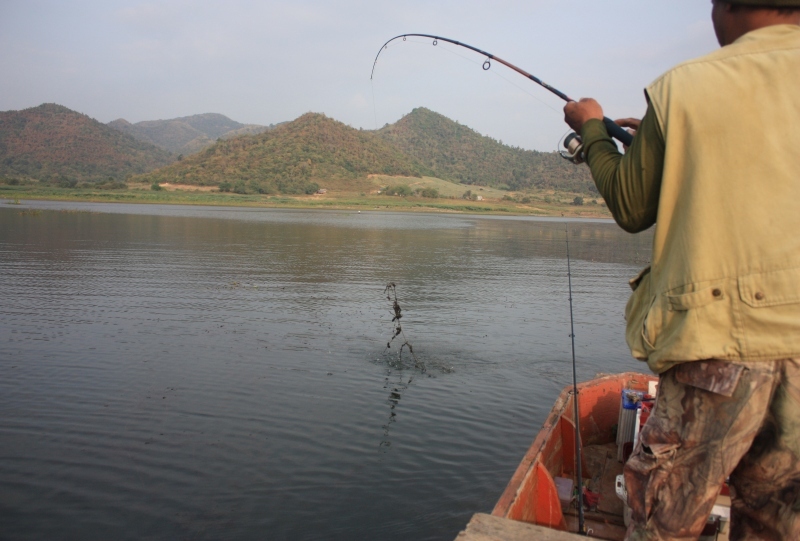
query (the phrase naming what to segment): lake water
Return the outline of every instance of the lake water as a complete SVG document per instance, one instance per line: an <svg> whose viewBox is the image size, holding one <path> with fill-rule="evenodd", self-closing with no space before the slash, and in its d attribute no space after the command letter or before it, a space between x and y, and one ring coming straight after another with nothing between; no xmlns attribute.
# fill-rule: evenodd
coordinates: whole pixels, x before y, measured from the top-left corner
<svg viewBox="0 0 800 541"><path fill-rule="evenodd" d="M570 235L578 375L584 380L598 373L648 369L631 358L624 342L623 309L629 293L627 280L648 262L651 235L626 235L613 222L344 211L340 212L38 202L0 203L0 539L451 540L475 512L490 512L562 388L571 381L565 224ZM391 305L383 292L387 282L395 282L405 336L426 371L416 367L407 350L398 356L402 335L385 348L393 333Z"/></svg>

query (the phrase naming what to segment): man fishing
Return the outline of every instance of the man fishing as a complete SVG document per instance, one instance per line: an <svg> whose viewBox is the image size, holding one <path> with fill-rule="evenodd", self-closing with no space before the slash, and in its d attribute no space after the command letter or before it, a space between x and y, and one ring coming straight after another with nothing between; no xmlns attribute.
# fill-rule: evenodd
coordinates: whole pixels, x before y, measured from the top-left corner
<svg viewBox="0 0 800 541"><path fill-rule="evenodd" d="M712 21L721 49L671 69L645 89L648 107L641 122L629 118L618 123L638 130L630 147L622 156L605 129L601 105L589 98L565 105L565 121L582 136L586 158L598 188L619 226L636 233L655 225L651 266L630 282L634 290L626 308L627 340L633 354L660 375L658 401L624 470L632 519L626 539L691 539L699 537L724 481L729 477L732 498L730 539L800 539L800 158L800 0L712 0Z"/></svg>

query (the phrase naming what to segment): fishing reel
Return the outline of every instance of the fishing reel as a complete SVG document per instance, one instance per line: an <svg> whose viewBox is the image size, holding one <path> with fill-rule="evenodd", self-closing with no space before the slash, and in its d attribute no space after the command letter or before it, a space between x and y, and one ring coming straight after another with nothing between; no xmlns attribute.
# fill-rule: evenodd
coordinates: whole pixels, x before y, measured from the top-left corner
<svg viewBox="0 0 800 541"><path fill-rule="evenodd" d="M566 150L559 151L559 154L565 159L577 164L584 163L586 160L581 137L575 132L570 132L563 140L563 145ZM605 116L602 120L609 135L621 143L626 150L632 144L635 131L626 130Z"/></svg>
<svg viewBox="0 0 800 541"><path fill-rule="evenodd" d="M583 146L581 138L576 132L571 132L563 139L563 145L566 150L561 150L559 153L561 157L576 164L582 164L585 160L585 156L583 152Z"/></svg>

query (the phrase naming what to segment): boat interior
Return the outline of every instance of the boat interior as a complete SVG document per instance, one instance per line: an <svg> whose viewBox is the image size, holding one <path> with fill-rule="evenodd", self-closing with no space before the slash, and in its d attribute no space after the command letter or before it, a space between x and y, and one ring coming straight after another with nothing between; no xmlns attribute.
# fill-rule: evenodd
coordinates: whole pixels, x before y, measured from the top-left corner
<svg viewBox="0 0 800 541"><path fill-rule="evenodd" d="M588 536L601 539L622 540L625 534L627 505L624 501L623 463L631 453L638 430L647 414L635 413L648 408L623 406L626 397L642 397L645 401L654 398L657 377L635 373L624 373L612 375L602 375L578 386L580 439L582 443L582 473L584 493L584 530ZM571 385L563 390L540 431L492 512L492 516L543 526L550 529L577 533L579 529L576 482L574 392ZM713 534L700 538L721 541L727 538L722 519L717 516Z"/></svg>

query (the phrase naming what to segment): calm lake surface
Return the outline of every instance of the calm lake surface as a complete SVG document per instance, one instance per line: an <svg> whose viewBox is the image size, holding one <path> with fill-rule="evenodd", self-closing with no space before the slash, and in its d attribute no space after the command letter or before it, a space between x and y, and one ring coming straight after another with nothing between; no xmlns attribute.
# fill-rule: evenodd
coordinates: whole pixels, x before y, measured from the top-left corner
<svg viewBox="0 0 800 541"><path fill-rule="evenodd" d="M339 212L40 202L0 203L0 539L452 540L475 512L490 512L563 387L572 382L565 228L569 226L579 379L598 373L648 369L631 357L624 342L623 309L629 293L627 280L648 263L651 234L628 235L611 222L343 211ZM427 371L416 368L407 350L398 358L402 335L385 349L392 332L392 311L383 288L395 282L404 332Z"/></svg>

